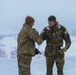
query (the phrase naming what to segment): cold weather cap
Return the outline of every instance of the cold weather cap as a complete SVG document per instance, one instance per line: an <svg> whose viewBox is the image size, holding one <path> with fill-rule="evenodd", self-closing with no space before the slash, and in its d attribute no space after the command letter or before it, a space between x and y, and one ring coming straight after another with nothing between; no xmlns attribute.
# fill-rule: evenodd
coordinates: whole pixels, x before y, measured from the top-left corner
<svg viewBox="0 0 76 75"><path fill-rule="evenodd" d="M48 17L48 21L55 21L56 23L56 17L52 15Z"/></svg>
<svg viewBox="0 0 76 75"><path fill-rule="evenodd" d="M25 23L30 25L31 23L35 22L34 18L30 16L27 16L25 19Z"/></svg>

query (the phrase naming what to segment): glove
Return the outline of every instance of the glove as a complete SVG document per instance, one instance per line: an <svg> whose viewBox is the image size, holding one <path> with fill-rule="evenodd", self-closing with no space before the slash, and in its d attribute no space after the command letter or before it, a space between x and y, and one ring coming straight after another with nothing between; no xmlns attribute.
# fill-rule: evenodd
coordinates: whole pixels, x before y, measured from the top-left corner
<svg viewBox="0 0 76 75"><path fill-rule="evenodd" d="M61 52L60 53L60 54L64 54L64 51L65 53L67 49L65 48L62 49L57 51Z"/></svg>
<svg viewBox="0 0 76 75"><path fill-rule="evenodd" d="M35 51L35 55L40 54L42 53L36 48Z"/></svg>

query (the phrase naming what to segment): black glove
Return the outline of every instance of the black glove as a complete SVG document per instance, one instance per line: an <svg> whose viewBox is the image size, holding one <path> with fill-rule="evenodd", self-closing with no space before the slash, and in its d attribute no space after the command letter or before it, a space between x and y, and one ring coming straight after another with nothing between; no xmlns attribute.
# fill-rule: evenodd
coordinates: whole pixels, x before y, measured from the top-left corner
<svg viewBox="0 0 76 75"><path fill-rule="evenodd" d="M35 55L40 54L42 53L36 48L35 51Z"/></svg>

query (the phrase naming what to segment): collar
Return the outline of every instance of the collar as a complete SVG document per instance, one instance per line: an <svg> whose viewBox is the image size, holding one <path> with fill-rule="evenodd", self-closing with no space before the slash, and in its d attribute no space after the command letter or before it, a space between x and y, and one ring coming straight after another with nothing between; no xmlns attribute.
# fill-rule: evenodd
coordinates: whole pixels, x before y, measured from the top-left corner
<svg viewBox="0 0 76 75"><path fill-rule="evenodd" d="M28 26L32 28L32 26L28 24L24 23L23 26Z"/></svg>

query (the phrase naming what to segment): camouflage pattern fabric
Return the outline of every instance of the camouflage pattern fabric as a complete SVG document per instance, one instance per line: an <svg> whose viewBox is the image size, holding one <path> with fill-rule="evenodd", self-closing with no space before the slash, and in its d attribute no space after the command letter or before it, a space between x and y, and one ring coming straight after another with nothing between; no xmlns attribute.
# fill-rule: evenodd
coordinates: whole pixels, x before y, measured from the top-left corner
<svg viewBox="0 0 76 75"><path fill-rule="evenodd" d="M65 27L61 25L58 23L57 22L56 26L52 27L46 26L48 27L45 27L41 33L41 38L42 36L43 40L46 40L46 46L44 54L45 54L46 59L47 71L47 75L53 75L53 65L55 61L56 63L58 75L63 75L63 71L64 61L64 52L66 52L70 46L71 44L71 40L68 32ZM60 48L63 46L63 41L65 41L65 47L64 48Z"/></svg>
<svg viewBox="0 0 76 75"><path fill-rule="evenodd" d="M36 31L37 30L31 27L31 26L24 23L24 24L18 35L17 41L18 43L17 51L18 65L19 71L19 75L30 75L30 67L32 56L36 55L35 54L35 42L40 45L41 44L43 40L42 39L39 35L40 34Z"/></svg>
<svg viewBox="0 0 76 75"><path fill-rule="evenodd" d="M26 54L33 55L35 54L35 42L39 44L40 45L41 44L43 40L42 39L39 35L39 33L35 30L37 29L32 28L30 25L24 24L18 35L17 41L18 43L18 48L17 53L18 55L22 54Z"/></svg>
<svg viewBox="0 0 76 75"><path fill-rule="evenodd" d="M47 74L45 75L53 75L53 66L55 61L56 63L57 68L57 72L58 74L56 75L63 75L63 70L64 64L65 60L64 62L64 57L57 57L53 56L51 57L46 57L46 61L47 69Z"/></svg>
<svg viewBox="0 0 76 75"><path fill-rule="evenodd" d="M27 55L25 55L21 54L23 55L18 55L18 63L19 71L19 75L31 75L30 68L32 57Z"/></svg>

